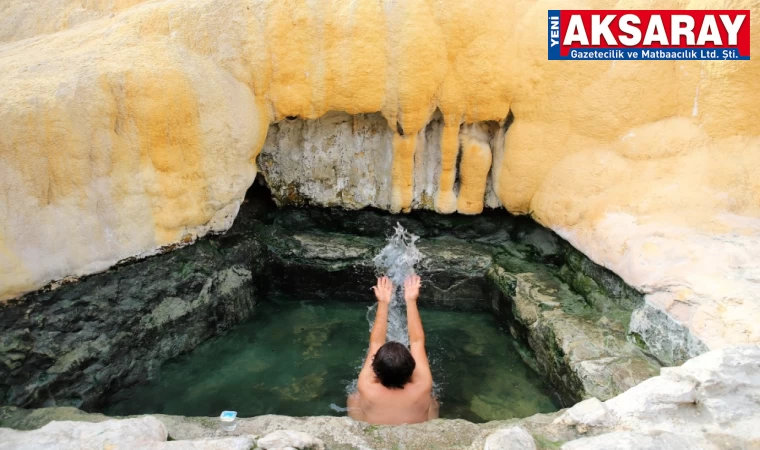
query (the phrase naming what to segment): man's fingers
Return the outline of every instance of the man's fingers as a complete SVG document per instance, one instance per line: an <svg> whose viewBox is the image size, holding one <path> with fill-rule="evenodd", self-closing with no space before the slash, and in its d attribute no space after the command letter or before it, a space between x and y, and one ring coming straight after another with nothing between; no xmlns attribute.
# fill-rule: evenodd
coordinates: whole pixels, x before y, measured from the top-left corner
<svg viewBox="0 0 760 450"><path fill-rule="evenodd" d="M406 278L404 284L405 288L410 288L419 287L420 285L420 277L416 274L412 274Z"/></svg>
<svg viewBox="0 0 760 450"><path fill-rule="evenodd" d="M381 291L388 292L392 292L393 284L389 277L385 276L377 277L377 284L375 288L375 292Z"/></svg>

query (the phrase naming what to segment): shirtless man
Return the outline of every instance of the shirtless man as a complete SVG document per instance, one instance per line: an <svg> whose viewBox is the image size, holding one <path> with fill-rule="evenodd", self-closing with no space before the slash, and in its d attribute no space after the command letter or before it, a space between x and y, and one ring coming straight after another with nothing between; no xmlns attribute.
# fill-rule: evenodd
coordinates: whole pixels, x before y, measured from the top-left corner
<svg viewBox="0 0 760 450"><path fill-rule="evenodd" d="M425 349L424 333L417 305L421 277L413 275L404 282L407 310L410 350L400 343L391 341L386 343L388 309L394 289L391 281L386 277L379 278L376 286L373 287L378 303L374 325L371 334L368 354L358 379L358 391L348 397L348 415L354 419L374 424L392 425L424 422L438 417L438 403L432 396L432 377Z"/></svg>

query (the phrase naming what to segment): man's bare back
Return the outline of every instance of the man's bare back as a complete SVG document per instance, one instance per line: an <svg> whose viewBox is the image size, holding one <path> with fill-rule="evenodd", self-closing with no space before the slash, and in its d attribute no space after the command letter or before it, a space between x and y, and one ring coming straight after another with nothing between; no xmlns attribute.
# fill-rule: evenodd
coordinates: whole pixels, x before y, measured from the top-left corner
<svg viewBox="0 0 760 450"><path fill-rule="evenodd" d="M375 321L371 335L368 355L359 376L357 392L348 397L348 414L352 418L374 424L387 424L420 423L438 417L438 403L432 396L432 377L425 348L424 333L417 305L420 283L420 278L414 274L404 282L410 344L410 350L395 342L386 343L387 319L388 309L393 291L392 282L386 277L380 278L374 289L378 304Z"/></svg>

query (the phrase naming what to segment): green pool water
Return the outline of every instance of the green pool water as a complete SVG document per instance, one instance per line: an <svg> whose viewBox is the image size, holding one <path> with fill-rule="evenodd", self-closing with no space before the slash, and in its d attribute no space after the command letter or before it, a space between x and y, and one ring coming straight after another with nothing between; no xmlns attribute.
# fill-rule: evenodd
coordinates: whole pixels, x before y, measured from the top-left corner
<svg viewBox="0 0 760 450"><path fill-rule="evenodd" d="M192 352L162 365L156 378L149 383L123 391L112 397L103 412L109 415L124 415L154 413L193 416L218 416L222 410L236 410L241 418L265 414L279 414L295 416L346 415L334 406L345 407L347 391L354 381L365 356L369 333L367 319L369 303L326 303L278 298L268 300L257 307L255 317L224 335L205 343ZM426 333L427 347L441 407L441 418L460 418L476 422L527 416L557 410L548 389L536 374L523 364L509 335L503 331L491 313L432 310L421 304L421 314Z"/></svg>

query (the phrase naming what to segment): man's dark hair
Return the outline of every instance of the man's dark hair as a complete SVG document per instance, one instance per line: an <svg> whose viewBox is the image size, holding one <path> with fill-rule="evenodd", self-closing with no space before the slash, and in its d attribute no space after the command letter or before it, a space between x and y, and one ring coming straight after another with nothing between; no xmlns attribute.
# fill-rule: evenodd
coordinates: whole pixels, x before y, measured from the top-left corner
<svg viewBox="0 0 760 450"><path fill-rule="evenodd" d="M372 366L374 373L382 385L391 389L402 389L405 384L409 382L416 365L415 361L407 347L398 342L392 341L386 343L378 350L373 359Z"/></svg>

